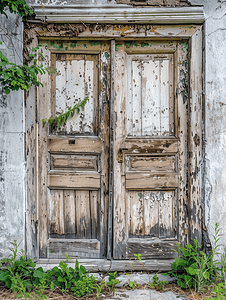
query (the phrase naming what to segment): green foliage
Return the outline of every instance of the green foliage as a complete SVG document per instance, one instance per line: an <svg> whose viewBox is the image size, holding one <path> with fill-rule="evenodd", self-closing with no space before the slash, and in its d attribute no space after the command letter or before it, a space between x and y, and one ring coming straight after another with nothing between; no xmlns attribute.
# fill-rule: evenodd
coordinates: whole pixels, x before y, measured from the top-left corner
<svg viewBox="0 0 226 300"><path fill-rule="evenodd" d="M39 74L43 75L47 72L50 75L51 72L55 72L55 69L51 70L50 68L44 67L42 62L39 66L38 63L39 60L44 60L42 45L37 46L32 48L33 53L29 55L30 59L29 66L25 65L20 66L9 62L7 58L3 55L0 50L0 82L3 87L4 93L8 94L12 91L18 91L19 89L23 90L28 91L31 85L39 86L39 85L43 86L43 84L38 80L37 75ZM39 54L37 51L40 49Z"/></svg>
<svg viewBox="0 0 226 300"><path fill-rule="evenodd" d="M117 278L117 271L113 272L115 273L109 273L110 277L109 275L109 282L107 282L107 286L109 289L110 290L113 292L113 297L115 293L115 287L119 282L119 280Z"/></svg>
<svg viewBox="0 0 226 300"><path fill-rule="evenodd" d="M5 10L8 8L11 13L14 13L22 17L24 17L32 15L33 13L32 9L27 5L25 0L1 0L0 5L0 14L3 14L8 18L7 12Z"/></svg>
<svg viewBox="0 0 226 300"><path fill-rule="evenodd" d="M94 294L97 289L98 291L98 295L100 292L96 280L93 275L89 276L84 276L78 280L74 282L74 284L72 288L71 289L76 297L81 297L87 295Z"/></svg>
<svg viewBox="0 0 226 300"><path fill-rule="evenodd" d="M210 300L208 299L217 300L225 300L226 298L226 290L224 286L224 283L218 283L220 284L215 284L213 289L212 290L212 294L211 298L207 297L203 300Z"/></svg>
<svg viewBox="0 0 226 300"><path fill-rule="evenodd" d="M134 254L135 260L137 259L141 262L142 262L141 255L142 254Z"/></svg>
<svg viewBox="0 0 226 300"><path fill-rule="evenodd" d="M51 117L48 119L42 119L43 126L44 128L45 124L54 125L58 127L62 126L68 119L73 117L76 111L77 111L78 115L80 111L80 108L84 108L89 98L88 97L88 96L78 104L76 104L73 108L69 107L68 111L64 113L61 113L59 116Z"/></svg>
<svg viewBox="0 0 226 300"><path fill-rule="evenodd" d="M1 260L1 264L9 264L6 270L0 270L0 281L4 283L6 287L12 290L12 292L16 293L18 298L30 298L33 293L36 299L46 299L47 297L43 294L45 290L50 288L52 290L56 288L60 289L64 293L69 292L73 292L76 297L80 297L95 293L99 296L103 287L103 282L99 283L93 276L89 276L85 267L79 264L78 260L76 259L75 268L68 267L68 261L70 258L65 252L66 260L60 262L58 267L55 267L45 273L42 267L35 269L36 265L31 259L26 260L26 254L23 250L19 251L16 241L14 241L13 246L10 250L12 253L9 258ZM112 281L111 285L114 285L114 281ZM18 260L17 259L18 254L20 256Z"/></svg>
<svg viewBox="0 0 226 300"><path fill-rule="evenodd" d="M98 299L100 295L102 291L102 290L105 286L105 281L101 281L101 284L96 287L96 296Z"/></svg>
<svg viewBox="0 0 226 300"><path fill-rule="evenodd" d="M130 281L128 287L130 287L134 292L134 290L137 286L137 285L136 281Z"/></svg>
<svg viewBox="0 0 226 300"><path fill-rule="evenodd" d="M149 281L149 284L152 289L161 290L163 291L165 287L165 285L166 285L170 282L166 281L160 281L157 275L158 274L155 274L152 279L152 282Z"/></svg>
<svg viewBox="0 0 226 300"><path fill-rule="evenodd" d="M221 257L221 262L218 262L215 258L216 255L220 255L220 253L218 252L220 236L219 231L220 233L219 227L216 223L214 238L214 246L211 255L207 255L202 251L200 251L197 240L194 240L194 245L189 244L184 247L179 248L179 243L177 244L178 250L174 250L177 254L177 258L176 256L175 261L171 266L172 270L168 274L177 278L177 283L182 289L189 288L193 288L199 292L205 291L206 287L217 281L224 282L224 271L226 263L226 256L225 251ZM179 256L181 250L182 256ZM222 265L221 269L219 265Z"/></svg>

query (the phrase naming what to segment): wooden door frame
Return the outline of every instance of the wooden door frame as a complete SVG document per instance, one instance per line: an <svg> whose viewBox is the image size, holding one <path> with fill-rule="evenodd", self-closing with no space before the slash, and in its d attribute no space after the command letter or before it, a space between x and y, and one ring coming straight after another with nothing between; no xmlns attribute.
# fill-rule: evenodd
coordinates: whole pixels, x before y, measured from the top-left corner
<svg viewBox="0 0 226 300"><path fill-rule="evenodd" d="M106 39L111 40L111 100L110 113L111 111L110 140L112 136L113 125L115 121L113 112L114 94L114 57L115 41L119 40L139 38L142 39L172 39L176 40L185 39L188 41L190 57L189 72L189 83L190 87L189 94L189 121L188 144L188 179L189 185L187 190L190 201L184 205L188 212L189 226L186 233L189 241L196 238L200 246L202 243L202 185L203 161L203 117L202 70L202 43L203 39L202 30L202 25L150 25L148 28L153 35L146 35L147 25L144 25L144 30L140 31L141 25L132 25L140 29L125 37L125 31L128 30L128 25L119 25L115 26L113 21L106 30L104 25L97 25L105 31L105 35L98 27L98 30L90 30L89 25L75 37L71 38L67 32L61 36L61 39L68 40L69 38L75 40L80 38L89 40L102 39ZM36 108L35 100L36 96L36 92L33 87L26 98L26 133L27 131L26 140L27 155L26 159L28 165L26 182L27 190L26 238L27 244L26 248L29 257L38 258L37 249L37 207L38 203L36 183L37 179L37 145L34 144L34 138L38 139L37 125L35 116ZM27 30L28 35L33 36L32 46L38 45L38 36L42 39L57 39L58 33L44 30L39 23L30 30ZM171 262L170 260L158 262L155 260L146 260L142 266L134 266L133 269L147 269L152 270L169 268ZM108 223L108 229L112 226L113 189L114 184L110 173L110 193ZM99 270L104 268L108 271L108 263L95 262L87 259L81 262L89 268ZM112 256L111 252L112 230L108 230L108 250L107 258L110 260ZM41 259L40 264L58 263L58 260L50 261L47 259ZM124 269L131 269L128 259L127 261L121 261L120 264L124 265ZM113 168L114 163L111 157L110 166ZM82 24L73 24L75 29ZM29 122L32 116L34 122ZM34 179L32 185L30 178ZM117 261L113 265L118 266ZM59 25L54 23L53 27ZM111 154L112 148L110 148L110 158ZM117 39L115 36L115 31L117 34ZM32 45L27 43L29 47Z"/></svg>

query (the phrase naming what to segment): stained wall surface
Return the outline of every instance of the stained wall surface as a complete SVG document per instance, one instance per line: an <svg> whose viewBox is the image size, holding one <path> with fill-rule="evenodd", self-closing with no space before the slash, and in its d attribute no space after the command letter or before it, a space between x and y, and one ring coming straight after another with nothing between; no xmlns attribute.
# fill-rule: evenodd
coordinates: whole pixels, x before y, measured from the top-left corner
<svg viewBox="0 0 226 300"><path fill-rule="evenodd" d="M3 97L2 87L0 93L0 258L5 257L8 253L8 248L15 239L24 249L25 226L25 192L24 179L25 171L24 148L24 109L23 92L19 91L10 93L5 100ZM23 25L19 17L9 14L8 20L3 16L0 17L0 39L2 42L0 49L5 56L13 63L21 64L23 47L22 39Z"/></svg>
<svg viewBox="0 0 226 300"><path fill-rule="evenodd" d="M191 5L200 5L204 7L205 18L203 51L204 55L204 112L203 135L204 142L203 179L203 189L204 193L203 202L203 206L205 209L205 226L210 237L214 230L215 223L219 223L225 236L222 239L226 245L226 226L225 222L226 216L226 171L225 167L226 163L226 120L225 116L226 110L226 56L225 52L226 46L226 1L222 0L190 0ZM24 151L24 112L23 92L12 92L5 100L1 92L0 99L0 257L7 255L7 250L10 242L15 239L22 242L22 247L25 247L25 232L26 190L25 185L26 165ZM22 63L22 23L20 18L11 15L8 21L3 15L0 19L1 36L0 37L4 44L0 46L0 50L13 62ZM122 0L87 0L84 4L84 0L43 0L44 5L62 5L66 4L103 6L112 5L119 5L127 2ZM177 1L159 1L143 1L150 5L152 4L164 6L177 5ZM31 0L29 4L39 4L39 0ZM184 6L189 5L189 1L180 1ZM4 34L9 33L10 39Z"/></svg>

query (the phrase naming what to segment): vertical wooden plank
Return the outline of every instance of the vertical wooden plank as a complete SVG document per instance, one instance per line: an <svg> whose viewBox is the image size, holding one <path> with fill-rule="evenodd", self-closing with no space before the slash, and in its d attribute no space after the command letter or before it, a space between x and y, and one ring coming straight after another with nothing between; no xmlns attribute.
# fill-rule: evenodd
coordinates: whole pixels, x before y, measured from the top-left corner
<svg viewBox="0 0 226 300"><path fill-rule="evenodd" d="M66 61L66 57L65 55L60 57L62 59L56 61L56 68L57 72L56 77L56 81L55 85L56 89L54 91L54 85L52 85L52 92L55 93L55 111L51 112L53 113L53 115L59 114L64 111L65 111L66 107L65 99L66 101L66 71L67 65ZM65 61L64 59L65 57Z"/></svg>
<svg viewBox="0 0 226 300"><path fill-rule="evenodd" d="M175 87L177 91L176 93L177 99L176 98L178 109L178 127L177 129L179 141L178 166L178 171L180 175L179 187L178 196L178 213L179 223L177 235L181 245L184 245L188 243L188 201L187 186L188 180L187 176L188 154L188 99L186 96L188 92L187 88L184 84L186 78L186 74L187 70L184 65L183 62L188 59L188 54L187 52L180 43L178 43L177 58L177 62L176 66L177 70L177 88Z"/></svg>
<svg viewBox="0 0 226 300"><path fill-rule="evenodd" d="M63 190L52 190L48 189L48 212L47 210L48 216L48 225L49 229L48 231L50 235L52 234L57 235L61 235L65 234L64 225L64 203Z"/></svg>
<svg viewBox="0 0 226 300"><path fill-rule="evenodd" d="M99 229L99 222L98 218L97 209L99 193L98 191L90 191L90 195L89 196L90 200L90 204L91 224L91 237L92 239L96 239L97 237L97 233Z"/></svg>
<svg viewBox="0 0 226 300"><path fill-rule="evenodd" d="M101 162L101 177L100 210L100 238L101 236L100 245L100 258L105 258L107 255L107 228L108 222L107 218L108 214L109 192L109 129L109 110L110 88L110 66L110 54L111 52L110 47L110 43L104 42L102 46L100 58L100 68L99 85L100 89L99 98L99 116L100 130L99 136L102 143L102 150L100 164Z"/></svg>
<svg viewBox="0 0 226 300"><path fill-rule="evenodd" d="M153 135L155 136L160 134L160 89L160 76L159 61L154 59L154 56L150 56L144 64L142 75L142 82L147 84L143 84L142 107L142 123L144 124L143 128L142 135Z"/></svg>
<svg viewBox="0 0 226 300"><path fill-rule="evenodd" d="M75 60L76 59L67 60L66 81L66 98L64 102L66 106L65 111L69 106L73 106L77 103L80 103L85 97L85 62L84 57L85 56L81 55ZM84 111L81 111L79 115L75 114L73 118L68 120L66 126L66 131L67 133L74 132L84 132L84 126L83 122L84 116ZM70 55L67 55L68 58L70 58Z"/></svg>
<svg viewBox="0 0 226 300"><path fill-rule="evenodd" d="M126 207L126 203L125 186L123 186L123 177L125 177L123 165L123 163L118 162L118 155L119 149L123 147L123 143L125 140L127 132L126 133L125 121L127 117L126 101L125 100L127 96L127 79L126 58L126 54L124 51L124 45L115 52L115 104L114 109L117 126L115 126L114 135L114 202L114 223L113 255L114 259L126 259L126 242L129 236L129 229L126 225L127 213L125 209Z"/></svg>
<svg viewBox="0 0 226 300"><path fill-rule="evenodd" d="M161 136L168 135L169 135L169 59L168 54L166 59L160 59L160 83L161 87L160 92L161 105L160 114L160 132Z"/></svg>
<svg viewBox="0 0 226 300"><path fill-rule="evenodd" d="M56 112L56 75L57 74L53 73L51 75L51 115L54 116L55 116ZM52 69L56 69L56 54L51 53L51 67Z"/></svg>
<svg viewBox="0 0 226 300"><path fill-rule="evenodd" d="M93 113L94 105L94 96L93 92L94 78L94 61L92 60L88 60L89 57L91 58L92 57L86 55L85 58L85 69L84 67L85 76L84 80L85 86L84 96L88 96L89 97L89 101L88 102L85 106L84 111L84 132L87 132L92 133L94 124L93 123L93 117L94 111Z"/></svg>
<svg viewBox="0 0 226 300"><path fill-rule="evenodd" d="M38 151L37 142L37 133L36 98L36 86L31 86L28 93L25 93L25 147L26 173L25 181L26 193L26 212L25 216L26 220L26 230L25 243L26 247L25 249L28 258L37 259L39 255L38 250L38 234L37 230L38 226L38 209L37 188L38 190L37 181L37 162L38 160L37 155ZM38 41L37 37L33 35L32 40L30 44L25 44L24 47L29 47L29 49L38 45Z"/></svg>
<svg viewBox="0 0 226 300"><path fill-rule="evenodd" d="M191 214L190 219L190 231L191 239L193 242L194 239L198 240L198 244L201 245L202 243L202 202L201 204L202 196L202 166L203 162L202 151L202 82L202 26L201 26L191 38L190 43L191 54L190 65L190 115L189 138L189 184L190 206L190 210Z"/></svg>
<svg viewBox="0 0 226 300"><path fill-rule="evenodd" d="M132 60L132 94L133 114L133 121L132 125L133 129L133 136L141 136L142 128L142 119L141 121L142 113L142 83L141 79L142 65L142 61L137 59L138 60Z"/></svg>
<svg viewBox="0 0 226 300"><path fill-rule="evenodd" d="M76 222L77 234L77 238L86 239L92 238L91 237L91 215L90 208L89 191L83 191L77 190L76 193Z"/></svg>
<svg viewBox="0 0 226 300"><path fill-rule="evenodd" d="M130 202L130 216L131 220L130 225L130 234L133 235L143 235L144 233L144 221L145 223L144 216L144 197L143 193L139 192L128 192L127 191Z"/></svg>
<svg viewBox="0 0 226 300"><path fill-rule="evenodd" d="M156 237L159 237L159 202L157 201L156 192L152 191L147 191L149 192L144 192L144 234L148 236L148 235Z"/></svg>
<svg viewBox="0 0 226 300"><path fill-rule="evenodd" d="M127 130L127 134L128 136L132 136L133 134L133 88L132 69L132 55L128 55L126 56L127 72L127 111L126 126Z"/></svg>
<svg viewBox="0 0 226 300"><path fill-rule="evenodd" d="M175 120L174 122L175 116L175 111L174 94L174 83L175 79L174 68L175 61L174 60L174 56L175 55L171 54L169 56L169 135L172 135L172 137L175 133Z"/></svg>
<svg viewBox="0 0 226 300"><path fill-rule="evenodd" d="M73 190L65 190L63 191L64 201L64 212L65 228L65 232L66 238L74 238L76 233L75 230L75 191Z"/></svg>
<svg viewBox="0 0 226 300"><path fill-rule="evenodd" d="M37 78L44 85L37 88L37 110L38 132L37 134L38 138L38 196L38 223L39 245L39 255L41 259L47 257L47 232L48 234L47 225L47 219L48 215L47 210L47 181L48 161L47 138L47 133L48 129L47 126L43 127L41 120L47 118L51 117L51 78L47 73ZM46 59L43 63L44 67L50 67L50 51L43 44L43 55Z"/></svg>
<svg viewBox="0 0 226 300"><path fill-rule="evenodd" d="M160 232L159 234L160 238L174 237L173 224L173 192L160 192L158 193L159 199L158 198L159 204L159 226Z"/></svg>
<svg viewBox="0 0 226 300"><path fill-rule="evenodd" d="M115 102L115 40L111 40L111 89L110 94L111 92L110 113L110 134L109 155L109 196L108 217L108 230L107 251L107 259L111 259L112 257L112 250L113 242L112 244L113 234L113 214L114 192L114 159L113 155L114 151L114 138L115 116L114 108Z"/></svg>

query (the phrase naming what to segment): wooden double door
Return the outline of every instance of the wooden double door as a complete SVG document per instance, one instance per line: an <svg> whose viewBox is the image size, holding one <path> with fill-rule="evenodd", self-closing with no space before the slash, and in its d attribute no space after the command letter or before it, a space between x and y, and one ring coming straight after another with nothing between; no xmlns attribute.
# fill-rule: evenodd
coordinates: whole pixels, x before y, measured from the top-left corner
<svg viewBox="0 0 226 300"><path fill-rule="evenodd" d="M38 89L37 107L39 124L38 135L38 218L39 256L43 258L64 258L66 253L73 258L99 258L130 259L138 252L143 259L172 258L177 241L183 244L187 241L188 223L186 204L188 200L187 189L187 180L188 84L188 55L186 42L142 40L122 41L78 41L51 42L42 41L46 65L56 68L57 72L50 77L46 75L41 77L43 86ZM61 127L51 126L42 127L41 119L60 114L83 100L87 95L90 99L83 109Z"/></svg>

